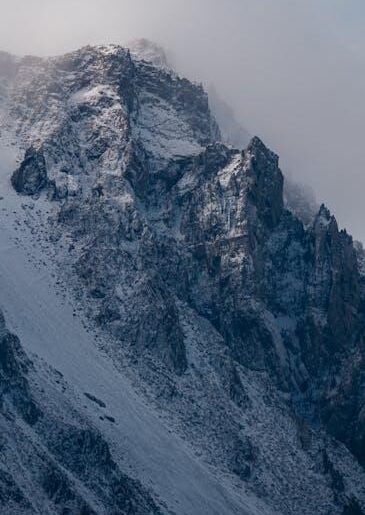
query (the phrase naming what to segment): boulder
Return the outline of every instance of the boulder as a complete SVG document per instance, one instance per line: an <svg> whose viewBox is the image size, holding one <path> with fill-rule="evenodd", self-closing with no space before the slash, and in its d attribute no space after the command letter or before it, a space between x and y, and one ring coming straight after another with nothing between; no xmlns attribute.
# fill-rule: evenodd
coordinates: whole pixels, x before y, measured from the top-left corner
<svg viewBox="0 0 365 515"><path fill-rule="evenodd" d="M14 188L18 193L26 195L34 195L41 192L46 187L48 182L46 164L42 150L38 150L32 147L27 150L24 158L18 169L15 170L11 178L11 182Z"/></svg>

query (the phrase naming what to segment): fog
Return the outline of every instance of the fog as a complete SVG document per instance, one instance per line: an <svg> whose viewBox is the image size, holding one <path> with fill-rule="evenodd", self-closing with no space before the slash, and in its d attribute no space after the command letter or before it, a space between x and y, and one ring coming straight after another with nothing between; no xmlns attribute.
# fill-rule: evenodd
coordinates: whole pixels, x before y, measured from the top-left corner
<svg viewBox="0 0 365 515"><path fill-rule="evenodd" d="M180 73L209 85L213 84L220 95L233 107L237 117L251 134L257 134L274 150L280 154L282 171L312 186L319 201L325 201L336 215L342 227L346 227L356 238L365 240L363 189L365 185L365 96L365 2L361 0L72 0L0 0L0 48L14 53L57 54L90 43L125 43L133 38L148 37L165 46Z"/></svg>

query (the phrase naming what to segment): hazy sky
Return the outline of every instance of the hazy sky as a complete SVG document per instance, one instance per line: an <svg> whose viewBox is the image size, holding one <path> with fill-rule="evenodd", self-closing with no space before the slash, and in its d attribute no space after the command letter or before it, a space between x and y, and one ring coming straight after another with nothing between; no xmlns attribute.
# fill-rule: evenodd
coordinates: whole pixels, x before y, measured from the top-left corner
<svg viewBox="0 0 365 515"><path fill-rule="evenodd" d="M55 54L90 43L123 43L137 37L151 38L169 49L179 70L190 77L214 84L220 95L233 106L239 119L251 133L258 135L281 156L281 169L313 187L319 200L324 200L335 213L341 226L346 226L356 237L365 241L365 29L365 0L10 0L0 0L0 48L18 53Z"/></svg>

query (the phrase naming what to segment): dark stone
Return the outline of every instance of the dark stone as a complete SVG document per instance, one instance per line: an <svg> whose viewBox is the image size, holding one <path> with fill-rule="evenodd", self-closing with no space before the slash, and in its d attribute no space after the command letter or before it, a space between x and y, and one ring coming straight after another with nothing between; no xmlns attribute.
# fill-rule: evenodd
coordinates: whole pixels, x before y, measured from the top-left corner
<svg viewBox="0 0 365 515"><path fill-rule="evenodd" d="M365 513L365 512L361 507L359 503L355 498L351 498L347 505L345 506L343 510L342 515L364 515Z"/></svg>
<svg viewBox="0 0 365 515"><path fill-rule="evenodd" d="M232 453L231 469L233 473L234 473L243 480L248 480L251 476L253 467L256 457L256 451L252 445L248 437L243 438L235 438Z"/></svg>
<svg viewBox="0 0 365 515"><path fill-rule="evenodd" d="M37 150L31 147L27 150L23 161L18 169L13 174L11 178L11 182L15 190L19 193L26 195L34 195L42 191L47 185L48 180L45 159L42 150Z"/></svg>
<svg viewBox="0 0 365 515"><path fill-rule="evenodd" d="M28 500L26 500L21 490L17 484L14 479L9 473L5 471L0 469L0 506L6 507L9 502L14 502L20 507L24 509L29 510L29 513L32 513L31 505Z"/></svg>
<svg viewBox="0 0 365 515"><path fill-rule="evenodd" d="M5 329L3 329L3 334L0 340L0 407L5 397L11 400L12 403L24 421L31 425L36 423L41 415L41 411L33 399L29 387L27 376L31 362L26 356L22 349L18 338L10 333ZM0 325L5 323L0 320Z"/></svg>
<svg viewBox="0 0 365 515"><path fill-rule="evenodd" d="M106 404L102 401L93 395L86 392L83 394L89 399L100 406L100 407L105 408L106 406Z"/></svg>

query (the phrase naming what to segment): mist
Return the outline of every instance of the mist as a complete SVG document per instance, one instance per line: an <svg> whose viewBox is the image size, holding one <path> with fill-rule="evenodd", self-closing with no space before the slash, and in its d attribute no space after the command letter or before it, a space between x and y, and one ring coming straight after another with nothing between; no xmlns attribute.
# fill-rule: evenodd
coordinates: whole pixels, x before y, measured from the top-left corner
<svg viewBox="0 0 365 515"><path fill-rule="evenodd" d="M237 118L250 133L259 135L280 157L283 172L313 187L319 202L324 201L335 214L341 227L346 227L355 237L365 242L365 204L363 200L365 181L365 153L363 140L365 133L365 35L363 30L365 19L365 3L361 0L108 0L0 0L0 49L19 54L55 55L89 44L114 43L126 44L129 40L141 37L149 38L164 46L179 73L204 83L207 87L213 85L221 97L232 106Z"/></svg>

